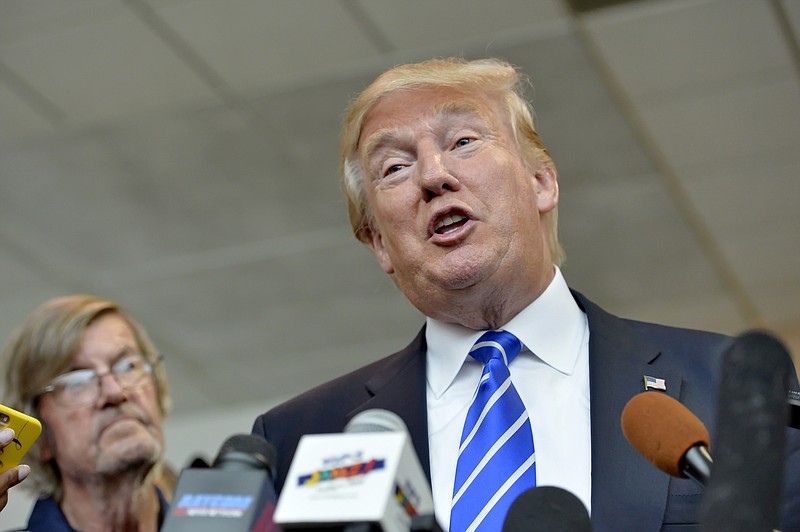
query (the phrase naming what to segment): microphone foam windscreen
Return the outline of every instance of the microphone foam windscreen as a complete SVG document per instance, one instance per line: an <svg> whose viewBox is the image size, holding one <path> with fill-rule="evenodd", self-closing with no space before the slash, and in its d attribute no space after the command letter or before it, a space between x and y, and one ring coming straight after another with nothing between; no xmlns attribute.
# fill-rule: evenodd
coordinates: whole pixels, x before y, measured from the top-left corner
<svg viewBox="0 0 800 532"><path fill-rule="evenodd" d="M672 476L685 478L680 466L682 457L692 447L699 444L709 447L710 437L707 429L701 421L680 402L661 392L649 391L636 395L626 404L621 417L622 430L629 443L645 458L661 470Z"/></svg>
<svg viewBox="0 0 800 532"><path fill-rule="evenodd" d="M585 506L575 495L564 489L551 486L541 486L526 490L517 497L510 507L503 525L503 532L591 532L591 524L589 516Z"/></svg>

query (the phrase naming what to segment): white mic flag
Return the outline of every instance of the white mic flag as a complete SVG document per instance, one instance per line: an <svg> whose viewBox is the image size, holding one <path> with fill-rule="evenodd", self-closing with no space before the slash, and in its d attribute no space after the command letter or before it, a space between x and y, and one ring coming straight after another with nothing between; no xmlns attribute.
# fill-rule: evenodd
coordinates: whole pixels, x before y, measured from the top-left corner
<svg viewBox="0 0 800 532"><path fill-rule="evenodd" d="M433 502L430 488L403 421L395 414L384 410L368 410L354 417L345 429L345 433L304 435L300 440L274 515L275 522L285 528L356 523L376 523L386 532L408 532L412 526L412 517L433 515Z"/></svg>

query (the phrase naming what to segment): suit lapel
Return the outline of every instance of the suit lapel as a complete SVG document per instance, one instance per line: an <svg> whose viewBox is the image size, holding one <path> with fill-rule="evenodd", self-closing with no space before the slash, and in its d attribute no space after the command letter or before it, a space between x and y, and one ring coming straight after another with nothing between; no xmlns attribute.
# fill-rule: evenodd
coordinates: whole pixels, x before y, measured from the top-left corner
<svg viewBox="0 0 800 532"><path fill-rule="evenodd" d="M578 303L587 314L590 331L590 376L592 471L592 524L595 531L631 530L654 531L660 530L666 505L670 479L638 454L625 439L620 426L621 413L628 400L644 389L643 380L645 375L665 379L669 396L679 398L682 379L678 372L660 367L656 369L652 364L660 353L654 345L644 339L624 321L605 312L577 292L572 292ZM400 416L407 425L413 444L429 482L430 470L427 428L425 341L424 326L413 342L389 361L386 367L364 384L371 398L348 413L346 422L361 411L376 408L390 410Z"/></svg>
<svg viewBox="0 0 800 532"><path fill-rule="evenodd" d="M620 421L622 410L630 398L644 390L644 375L665 379L668 395L678 398L682 380L679 373L666 369L655 369L652 363L659 355L659 350L644 339L622 320L607 313L577 293L573 292L579 304L587 314L590 331L589 351L592 458L592 520L595 530L631 530L654 531L660 530L666 505L670 478L645 460L627 441L622 433Z"/></svg>
<svg viewBox="0 0 800 532"><path fill-rule="evenodd" d="M426 345L423 327L412 343L394 357L386 367L364 384L371 397L347 414L347 421L357 414L369 409L383 409L391 411L400 416L406 424L414 447L427 478L430 484L430 471L427 418L426 377Z"/></svg>

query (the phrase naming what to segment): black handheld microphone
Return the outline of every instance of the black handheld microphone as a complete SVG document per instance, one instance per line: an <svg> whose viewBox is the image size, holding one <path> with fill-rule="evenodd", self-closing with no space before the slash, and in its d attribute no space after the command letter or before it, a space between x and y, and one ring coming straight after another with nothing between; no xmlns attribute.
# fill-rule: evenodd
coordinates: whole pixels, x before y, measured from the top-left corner
<svg viewBox="0 0 800 532"><path fill-rule="evenodd" d="M713 472L701 505L701 521L705 530L748 531L771 531L779 527L781 496L784 475L788 410L789 378L793 368L788 351L778 339L762 331L750 331L739 336L724 354L717 415L714 450L715 460Z"/></svg>
<svg viewBox="0 0 800 532"><path fill-rule="evenodd" d="M280 530L274 523L272 517L277 500L272 478L277 457L275 448L263 438L248 434L239 434L226 439L211 467L196 467L184 469L181 473L174 493L170 509L161 532L276 532Z"/></svg>
<svg viewBox="0 0 800 532"><path fill-rule="evenodd" d="M587 509L575 495L564 489L552 486L541 486L526 490L517 497L510 507L503 525L503 532L591 532L591 523Z"/></svg>

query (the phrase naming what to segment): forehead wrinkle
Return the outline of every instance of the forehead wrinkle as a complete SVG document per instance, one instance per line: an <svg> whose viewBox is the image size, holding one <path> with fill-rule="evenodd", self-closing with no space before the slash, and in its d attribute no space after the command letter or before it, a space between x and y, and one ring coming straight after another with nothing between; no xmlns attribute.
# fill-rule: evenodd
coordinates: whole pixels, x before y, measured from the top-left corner
<svg viewBox="0 0 800 532"><path fill-rule="evenodd" d="M92 365L95 365L99 362L107 360L112 364L117 362L126 356L137 353L138 348L124 345L107 352L112 353L109 357L105 353L99 359L92 357ZM86 357L91 356L84 351L81 351L75 358L72 364L73 370L80 369L90 369L83 366L83 364L78 364L77 359L82 356Z"/></svg>
<svg viewBox="0 0 800 532"><path fill-rule="evenodd" d="M475 116L479 118L484 122L488 124L492 123L491 115L485 111L486 109L472 101L464 100L450 100L439 105L435 108L434 117L440 119L447 119L460 116L471 117Z"/></svg>
<svg viewBox="0 0 800 532"><path fill-rule="evenodd" d="M477 117L488 126L493 124L491 114L486 109L472 101L459 99L444 102L434 107L430 122L444 122L461 116L466 117ZM379 129L372 134L364 145L363 154L363 160L367 161L380 149L384 146L405 142L410 136L404 128L387 127ZM428 130L432 129L429 124Z"/></svg>

